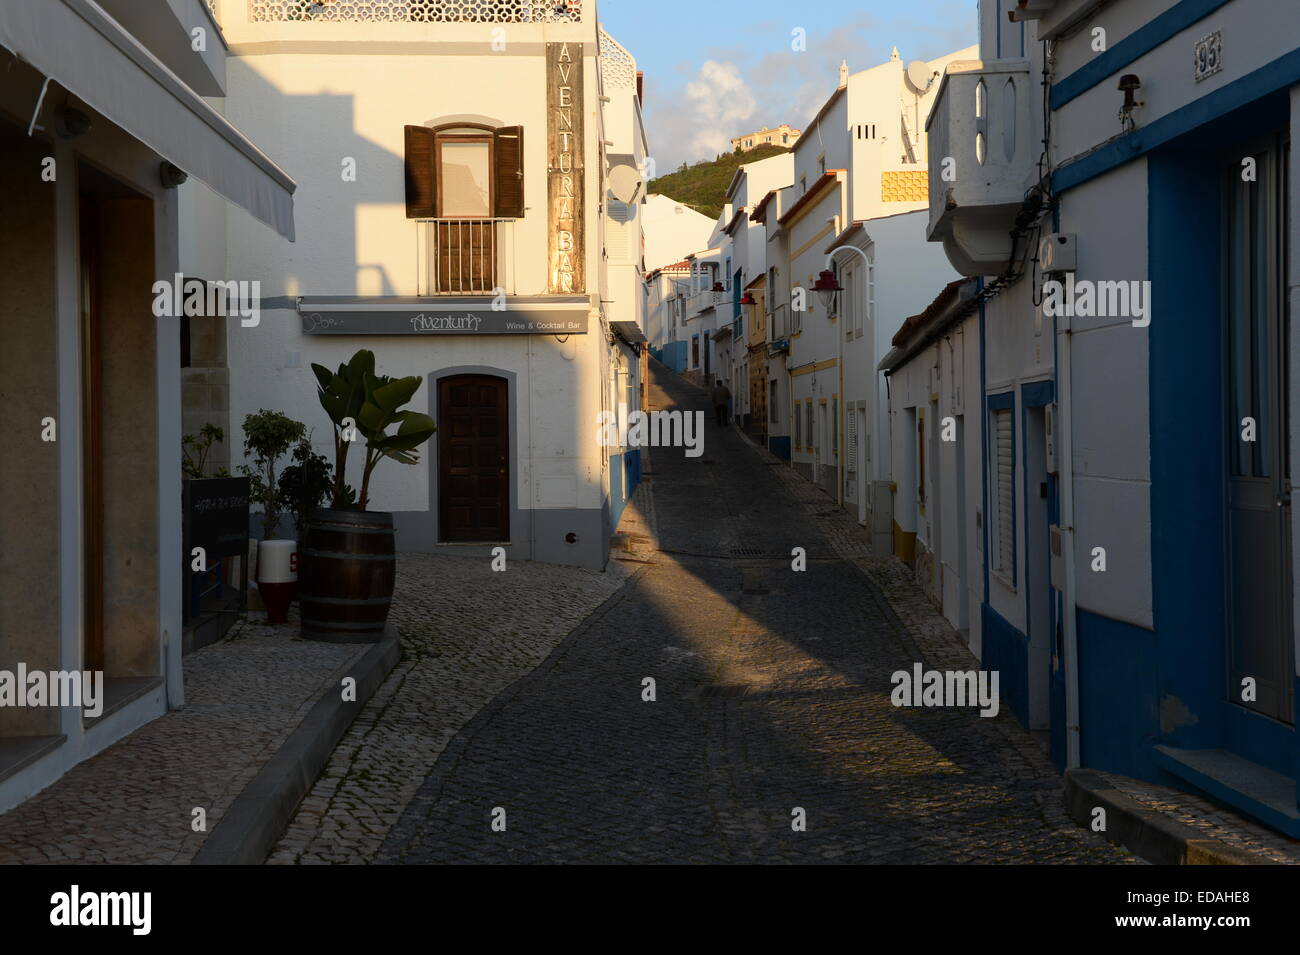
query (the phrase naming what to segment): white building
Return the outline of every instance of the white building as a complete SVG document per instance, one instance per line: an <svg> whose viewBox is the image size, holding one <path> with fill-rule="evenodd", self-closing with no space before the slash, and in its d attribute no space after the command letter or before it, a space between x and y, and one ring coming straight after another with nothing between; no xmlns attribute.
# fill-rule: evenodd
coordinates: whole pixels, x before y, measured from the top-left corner
<svg viewBox="0 0 1300 955"><path fill-rule="evenodd" d="M202 0L143 5L129 0L6 0L0 6L0 198L6 221L0 233L0 389L11 424L0 473L6 506L0 516L0 773L0 812L10 808L133 730L184 703L182 640L181 318L151 308L157 281L174 290L177 273L197 274L177 223L184 210L175 185L186 175L206 183L221 218L230 202L254 214L231 213L253 242L293 240L293 180L202 98L222 96L227 82L225 40ZM63 697L15 706L14 683L25 696L31 685L16 674L96 672L104 681L98 701ZM213 239L194 223L196 244Z"/></svg>
<svg viewBox="0 0 1300 955"><path fill-rule="evenodd" d="M646 272L652 272L681 261L687 255L707 248L715 225L713 220L691 208L664 195L653 194L648 196L642 210L645 253L644 260Z"/></svg>
<svg viewBox="0 0 1300 955"><path fill-rule="evenodd" d="M965 519L984 556L967 588L982 596L971 616L971 643L987 668L1000 670L1002 693L1015 715L1032 728L1048 730L1057 764L1098 768L1205 792L1294 836L1300 835L1295 734L1297 533L1289 476L1296 466L1294 381L1300 355L1288 318L1300 304L1295 153L1286 146L1300 116L1300 7L1286 0L1227 0L1223 2L1052 0L981 0L979 58L948 66L930 121L930 234L962 273L979 277L980 391L965 403L981 419L983 504Z"/></svg>
<svg viewBox="0 0 1300 955"><path fill-rule="evenodd" d="M285 0L221 0L217 6L233 51L225 113L257 134L301 183L300 243L292 249L230 221L225 270L262 280L264 318L230 347L232 420L265 406L309 423L320 448L329 447L330 424L317 402L311 363L334 367L362 346L375 352L382 373L423 377L415 404L440 426L416 466L379 468L372 483L373 507L394 512L399 549L487 554L498 545L517 558L603 567L610 531L633 481L636 452L600 444L599 415L640 400L639 353L644 323L641 172L646 152L634 59L597 24L595 0L500 2L381 2L310 7Z"/></svg>
<svg viewBox="0 0 1300 955"><path fill-rule="evenodd" d="M731 363L729 375L725 376L732 394L732 410L738 424L760 441L766 441L769 391L767 366L766 293L768 247L765 227L752 218L754 204L773 190L790 186L793 180L794 158L789 152L738 166L725 196L732 215L720 230L722 257L731 262L729 292L722 317L729 318L729 325L720 326L729 338Z"/></svg>
<svg viewBox="0 0 1300 955"><path fill-rule="evenodd" d="M954 276L950 265L925 242L927 175L924 119L938 88L937 78L949 61L974 52L970 50L905 66L896 51L889 62L852 74L842 66L840 84L808 125L793 152L792 187L763 198L757 211L766 224L772 307L771 328L770 391L784 407L775 418L769 414L769 446L871 528L880 554L892 551L893 528L887 404L884 383L876 371L899 320L924 308L939 286ZM829 303L813 289L824 280L843 289ZM777 309L788 302L788 315Z"/></svg>

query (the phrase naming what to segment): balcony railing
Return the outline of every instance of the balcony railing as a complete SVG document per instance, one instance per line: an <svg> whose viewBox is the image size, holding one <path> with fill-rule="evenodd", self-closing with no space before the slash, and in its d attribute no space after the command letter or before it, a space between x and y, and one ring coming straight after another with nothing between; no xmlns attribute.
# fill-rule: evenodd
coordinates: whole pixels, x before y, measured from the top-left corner
<svg viewBox="0 0 1300 955"><path fill-rule="evenodd" d="M583 0L451 0L248 0L248 15L251 22L313 21L318 22L415 22L438 23L577 23L582 21Z"/></svg>
<svg viewBox="0 0 1300 955"><path fill-rule="evenodd" d="M768 325L770 332L768 341L773 341L788 338L791 333L789 308L787 304L781 303L776 305L770 314Z"/></svg>
<svg viewBox="0 0 1300 955"><path fill-rule="evenodd" d="M492 295L499 287L507 294L514 294L513 259L514 220L482 219L439 219L419 221L417 237L421 274L419 278L420 295Z"/></svg>
<svg viewBox="0 0 1300 955"><path fill-rule="evenodd" d="M709 290L702 290L689 295L685 301L685 319L689 320L695 317L701 312L714 307L725 298L726 293Z"/></svg>

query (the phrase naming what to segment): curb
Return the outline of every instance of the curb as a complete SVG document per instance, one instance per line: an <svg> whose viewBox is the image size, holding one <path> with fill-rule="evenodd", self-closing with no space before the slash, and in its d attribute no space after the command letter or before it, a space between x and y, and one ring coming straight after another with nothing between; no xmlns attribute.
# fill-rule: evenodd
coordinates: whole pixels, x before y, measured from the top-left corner
<svg viewBox="0 0 1300 955"><path fill-rule="evenodd" d="M1202 832L1178 822L1165 814L1148 808L1117 789L1099 773L1084 768L1066 771L1064 778L1064 802L1069 816L1081 826L1091 828L1093 810L1100 806L1106 810L1106 830L1101 834L1112 843L1123 846L1145 861L1157 865L1244 865L1277 864L1274 860L1230 845L1219 840L1205 838Z"/></svg>
<svg viewBox="0 0 1300 955"><path fill-rule="evenodd" d="M394 623L387 623L383 638L347 667L347 674L356 678L357 700L344 702L336 688L327 690L278 750L234 800L191 862L197 865L261 865L286 828L300 802L319 775L339 741L364 706L395 667L400 655L400 639Z"/></svg>

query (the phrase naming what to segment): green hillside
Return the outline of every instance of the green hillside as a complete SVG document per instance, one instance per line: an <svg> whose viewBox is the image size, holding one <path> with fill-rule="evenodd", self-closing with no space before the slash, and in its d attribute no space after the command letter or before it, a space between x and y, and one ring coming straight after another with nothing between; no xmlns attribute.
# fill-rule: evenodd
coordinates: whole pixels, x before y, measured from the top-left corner
<svg viewBox="0 0 1300 955"><path fill-rule="evenodd" d="M722 155L717 160L701 162L659 177L649 183L648 190L649 194L661 194L686 205L715 220L721 213L727 190L738 166L790 151L783 147L764 144L747 151Z"/></svg>

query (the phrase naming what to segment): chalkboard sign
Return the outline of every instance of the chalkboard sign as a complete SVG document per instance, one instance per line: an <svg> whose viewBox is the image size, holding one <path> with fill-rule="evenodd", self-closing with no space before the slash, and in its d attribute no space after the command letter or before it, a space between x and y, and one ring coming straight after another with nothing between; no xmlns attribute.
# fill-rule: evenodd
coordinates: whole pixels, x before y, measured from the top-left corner
<svg viewBox="0 0 1300 955"><path fill-rule="evenodd" d="M225 557L247 555L249 534L249 479L245 477L192 479L185 482L185 498L187 541L188 548L203 547L208 562Z"/></svg>

